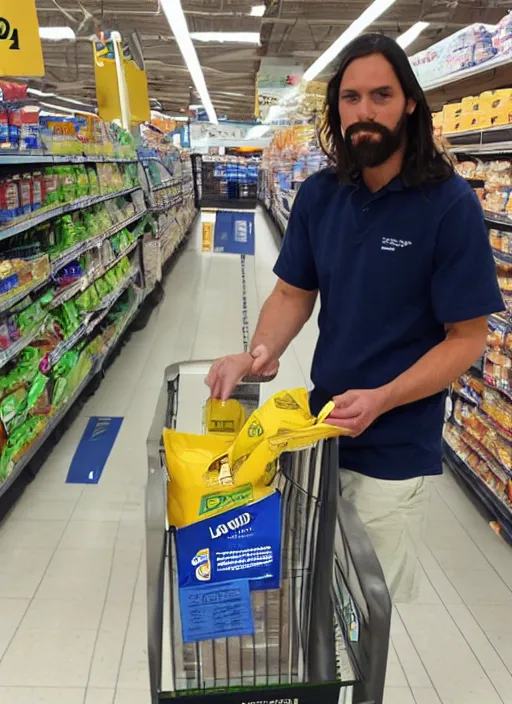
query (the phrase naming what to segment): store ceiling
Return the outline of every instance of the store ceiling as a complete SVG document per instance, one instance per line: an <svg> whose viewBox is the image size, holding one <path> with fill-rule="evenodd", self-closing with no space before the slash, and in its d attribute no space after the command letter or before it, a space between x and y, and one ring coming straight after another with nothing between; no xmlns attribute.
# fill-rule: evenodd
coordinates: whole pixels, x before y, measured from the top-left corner
<svg viewBox="0 0 512 704"><path fill-rule="evenodd" d="M190 32L235 31L260 32L261 46L195 43L211 98L218 115L226 115L231 119L252 119L254 109L254 87L260 59L264 56L290 58L309 66L370 3L365 0L182 0ZM46 75L42 82L33 82L32 86L43 90L56 91L63 96L94 102L95 94L92 52L90 37L95 31L116 29L125 35L137 29L142 41L151 97L157 99L165 112L175 114L197 100L188 71L157 0L36 0L40 26L71 26L79 37L75 43L43 41ZM458 29L474 22L496 23L508 11L508 0L398 0L370 29L396 36L421 19L432 23L410 49L416 52ZM250 17L251 6L265 3L267 9L263 17Z"/></svg>

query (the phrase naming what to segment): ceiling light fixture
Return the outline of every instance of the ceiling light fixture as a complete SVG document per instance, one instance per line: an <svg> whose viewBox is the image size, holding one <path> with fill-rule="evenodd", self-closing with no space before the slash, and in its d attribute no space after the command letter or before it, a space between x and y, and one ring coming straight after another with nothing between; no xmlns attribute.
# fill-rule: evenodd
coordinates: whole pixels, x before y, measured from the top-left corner
<svg viewBox="0 0 512 704"><path fill-rule="evenodd" d="M69 40L73 41L76 40L76 35L71 27L39 27L39 35L41 39L51 40L55 41L64 40Z"/></svg>
<svg viewBox="0 0 512 704"><path fill-rule="evenodd" d="M271 128L267 125L258 125L251 128L246 135L245 140L254 140L261 139Z"/></svg>
<svg viewBox="0 0 512 704"><path fill-rule="evenodd" d="M260 44L260 34L257 32L192 32L190 35L193 40L204 42L229 43Z"/></svg>
<svg viewBox="0 0 512 704"><path fill-rule="evenodd" d="M417 39L420 34L431 24L428 22L419 21L413 25L407 30L398 37L396 41L404 50Z"/></svg>
<svg viewBox="0 0 512 704"><path fill-rule="evenodd" d="M27 94L39 97L56 99L60 101L69 103L75 105L81 105L85 107L91 108L92 107L90 103L86 103L79 100L62 97L54 93L49 92L44 92L37 89L29 88L27 90Z"/></svg>
<svg viewBox="0 0 512 704"><path fill-rule="evenodd" d="M180 0L160 0L160 4L175 38L188 69L196 89L204 106L210 122L214 124L218 124L217 116L209 95L204 76L198 57L189 32L186 20Z"/></svg>
<svg viewBox="0 0 512 704"><path fill-rule="evenodd" d="M265 13L266 9L265 5L261 4L262 5L256 5L251 8L250 16L255 17L263 17Z"/></svg>
<svg viewBox="0 0 512 704"><path fill-rule="evenodd" d="M83 115L89 115L96 118L98 116L94 113L83 110L75 110L61 106L56 105L54 104L41 101L40 105L44 107L49 108L57 113L70 114L74 115L78 113L78 114Z"/></svg>
<svg viewBox="0 0 512 704"><path fill-rule="evenodd" d="M304 73L303 79L307 81L311 81L329 65L338 55L342 49L363 31L387 10L397 0L375 0L337 39Z"/></svg>

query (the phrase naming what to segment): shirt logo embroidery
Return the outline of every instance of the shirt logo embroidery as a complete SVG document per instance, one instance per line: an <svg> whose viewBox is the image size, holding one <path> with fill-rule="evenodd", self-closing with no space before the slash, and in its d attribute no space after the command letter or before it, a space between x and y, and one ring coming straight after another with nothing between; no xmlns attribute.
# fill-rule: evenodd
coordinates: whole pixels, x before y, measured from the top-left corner
<svg viewBox="0 0 512 704"><path fill-rule="evenodd" d="M395 251L399 249L408 247L412 245L412 242L404 240L385 237L382 238L381 249L383 251Z"/></svg>

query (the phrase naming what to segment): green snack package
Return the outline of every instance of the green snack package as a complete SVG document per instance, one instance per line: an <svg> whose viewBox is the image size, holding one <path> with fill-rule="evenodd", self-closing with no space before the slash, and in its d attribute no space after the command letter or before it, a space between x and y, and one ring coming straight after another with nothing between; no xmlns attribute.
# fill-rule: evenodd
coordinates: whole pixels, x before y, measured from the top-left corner
<svg viewBox="0 0 512 704"><path fill-rule="evenodd" d="M41 395L45 392L48 382L48 378L39 372L36 376L29 390L27 396L26 409L29 413L33 409Z"/></svg>
<svg viewBox="0 0 512 704"><path fill-rule="evenodd" d="M88 174L86 169L84 165L75 166L76 192L76 196L80 199L89 195L90 184Z"/></svg>
<svg viewBox="0 0 512 704"><path fill-rule="evenodd" d="M55 168L59 178L59 191L60 201L66 203L70 202L76 198L76 177L75 168L72 166L60 166Z"/></svg>
<svg viewBox="0 0 512 704"><path fill-rule="evenodd" d="M40 304L44 307L45 307L49 306L52 302L54 298L55 292L52 290L50 290L42 296L39 300Z"/></svg>
<svg viewBox="0 0 512 704"><path fill-rule="evenodd" d="M44 207L54 207L59 203L60 199L59 177L55 167L50 167L45 169L44 174Z"/></svg>
<svg viewBox="0 0 512 704"><path fill-rule="evenodd" d="M118 253L122 252L125 249L130 246L131 242L130 238L130 234L128 230L124 229L119 233L119 244Z"/></svg>
<svg viewBox="0 0 512 704"><path fill-rule="evenodd" d="M18 314L17 320L18 326L23 336L24 336L32 332L35 327L43 321L44 317L44 312L40 301L36 301L25 309L25 310Z"/></svg>
<svg viewBox="0 0 512 704"><path fill-rule="evenodd" d="M100 299L101 300L110 293L111 289L110 289L108 284L104 276L95 282L96 291Z"/></svg>
<svg viewBox="0 0 512 704"><path fill-rule="evenodd" d="M76 242L81 242L87 239L89 235L86 227L83 220L82 215L79 211L73 215L73 225L75 234L75 238Z"/></svg>
<svg viewBox="0 0 512 704"><path fill-rule="evenodd" d="M71 215L64 215L59 220L56 226L57 241L57 245L60 251L71 247L78 242L75 230L74 223Z"/></svg>
<svg viewBox="0 0 512 704"><path fill-rule="evenodd" d="M92 166L87 166L87 173L89 184L89 193L91 196L95 196L99 195L100 191L99 183L97 174L95 168Z"/></svg>
<svg viewBox="0 0 512 704"><path fill-rule="evenodd" d="M106 274L104 278L109 289L110 292L117 288L118 282L118 278L116 272L117 267L113 267L115 268L109 270Z"/></svg>
<svg viewBox="0 0 512 704"><path fill-rule="evenodd" d="M56 376L66 376L69 372L76 364L78 360L78 353L75 348L65 353L53 369L53 374Z"/></svg>
<svg viewBox="0 0 512 704"><path fill-rule="evenodd" d="M99 294L99 293L95 284L93 284L90 288L90 293L92 309L93 310L99 307L101 303L102 298Z"/></svg>
<svg viewBox="0 0 512 704"><path fill-rule="evenodd" d="M66 376L61 376L56 379L53 390L51 402L54 409L58 409L62 405L64 404L67 399L67 390L68 384Z"/></svg>
<svg viewBox="0 0 512 704"><path fill-rule="evenodd" d="M79 312L74 300L64 302L60 307L59 316L59 320L61 323L65 337L69 337L80 325L80 317Z"/></svg>

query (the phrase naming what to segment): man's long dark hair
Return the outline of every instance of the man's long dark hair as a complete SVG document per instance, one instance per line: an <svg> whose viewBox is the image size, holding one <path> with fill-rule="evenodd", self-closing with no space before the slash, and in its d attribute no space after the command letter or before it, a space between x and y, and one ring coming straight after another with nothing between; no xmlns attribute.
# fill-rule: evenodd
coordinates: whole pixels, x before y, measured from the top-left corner
<svg viewBox="0 0 512 704"><path fill-rule="evenodd" d="M436 147L433 134L432 116L424 93L403 50L393 39L380 34L364 34L352 41L340 54L338 68L328 85L324 118L319 133L320 144L342 181L354 179L361 175L347 152L342 132L339 110L339 91L342 78L347 67L356 59L380 53L391 64L400 83L406 99L413 99L416 103L415 111L406 119L407 144L402 173L407 185L419 185L444 181L453 173L453 167L447 156Z"/></svg>

